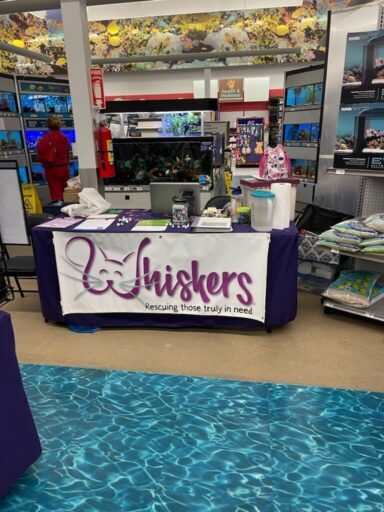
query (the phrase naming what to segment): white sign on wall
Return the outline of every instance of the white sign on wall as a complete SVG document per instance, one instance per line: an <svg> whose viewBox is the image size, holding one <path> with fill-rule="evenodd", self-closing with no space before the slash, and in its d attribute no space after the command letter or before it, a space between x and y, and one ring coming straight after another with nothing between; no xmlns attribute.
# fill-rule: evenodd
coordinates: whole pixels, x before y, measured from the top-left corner
<svg viewBox="0 0 384 512"><path fill-rule="evenodd" d="M267 265L270 235L265 233L189 234L166 233L162 234L146 233L83 233L53 232L63 314L84 313L128 313L183 314L247 318L264 322L265 316Z"/></svg>

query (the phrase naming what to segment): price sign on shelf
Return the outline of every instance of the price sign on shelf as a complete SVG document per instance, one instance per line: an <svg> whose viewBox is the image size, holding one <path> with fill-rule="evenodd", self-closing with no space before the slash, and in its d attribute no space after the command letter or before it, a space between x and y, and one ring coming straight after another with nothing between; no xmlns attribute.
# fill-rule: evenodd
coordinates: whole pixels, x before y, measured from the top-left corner
<svg viewBox="0 0 384 512"><path fill-rule="evenodd" d="M103 70L99 67L94 67L90 69L91 84L93 101L93 107L98 110L105 109L106 105L105 98L103 76Z"/></svg>

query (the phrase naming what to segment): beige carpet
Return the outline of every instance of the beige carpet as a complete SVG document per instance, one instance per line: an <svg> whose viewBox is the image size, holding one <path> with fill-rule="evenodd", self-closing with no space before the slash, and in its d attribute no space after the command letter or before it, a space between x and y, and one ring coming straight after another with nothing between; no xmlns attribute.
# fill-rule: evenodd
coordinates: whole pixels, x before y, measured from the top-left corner
<svg viewBox="0 0 384 512"><path fill-rule="evenodd" d="M11 313L15 331L19 361L26 363L120 369L189 375L209 376L284 383L327 386L384 391L384 329L382 325L377 325L338 314L327 316L323 314L319 297L302 293L299 298L299 315L295 322L270 334L263 332L249 332L185 330L105 329L92 335L71 333L65 326L43 323L37 294L30 294L24 299L18 298L5 308Z"/></svg>

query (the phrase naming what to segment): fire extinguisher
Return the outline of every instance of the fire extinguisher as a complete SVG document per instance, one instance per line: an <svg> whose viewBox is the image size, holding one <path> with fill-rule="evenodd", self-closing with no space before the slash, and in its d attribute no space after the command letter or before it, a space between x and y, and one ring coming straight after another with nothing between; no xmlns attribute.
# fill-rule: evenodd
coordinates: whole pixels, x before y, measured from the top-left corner
<svg viewBox="0 0 384 512"><path fill-rule="evenodd" d="M112 134L110 129L102 124L101 123L98 130L97 145L97 156L98 164L99 176L103 178L110 178L115 177L116 171L115 171L113 151L112 140Z"/></svg>

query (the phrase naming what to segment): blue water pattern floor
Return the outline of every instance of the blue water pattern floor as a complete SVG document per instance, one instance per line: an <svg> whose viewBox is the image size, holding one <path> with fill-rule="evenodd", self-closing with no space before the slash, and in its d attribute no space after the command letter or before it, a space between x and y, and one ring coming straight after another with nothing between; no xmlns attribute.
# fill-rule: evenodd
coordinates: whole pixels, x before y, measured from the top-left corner
<svg viewBox="0 0 384 512"><path fill-rule="evenodd" d="M26 365L22 367L24 383L43 445L44 455L19 481L0 505L1 512L73 511L82 512L304 512L384 512L384 394L331 389L125 372Z"/></svg>

